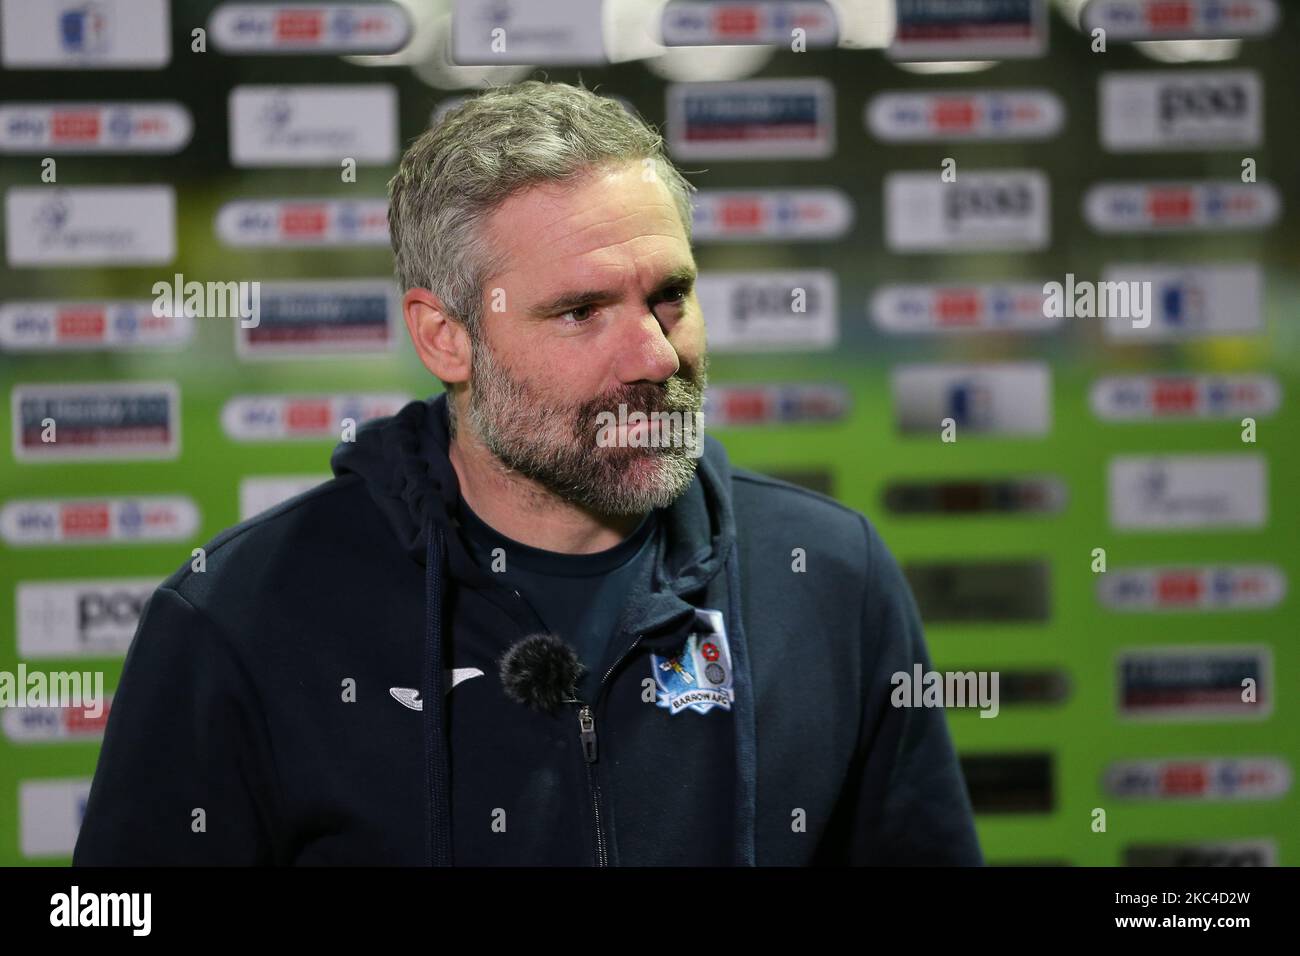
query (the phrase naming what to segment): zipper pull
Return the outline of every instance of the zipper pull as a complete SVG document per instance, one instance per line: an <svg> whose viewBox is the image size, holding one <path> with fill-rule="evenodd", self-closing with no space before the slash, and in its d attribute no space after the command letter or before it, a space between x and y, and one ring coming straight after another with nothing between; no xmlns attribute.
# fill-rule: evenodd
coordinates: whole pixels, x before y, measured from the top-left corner
<svg viewBox="0 0 1300 956"><path fill-rule="evenodd" d="M585 759L589 764L597 761L597 740L594 728L594 717L590 706L585 704L579 709L580 735Z"/></svg>

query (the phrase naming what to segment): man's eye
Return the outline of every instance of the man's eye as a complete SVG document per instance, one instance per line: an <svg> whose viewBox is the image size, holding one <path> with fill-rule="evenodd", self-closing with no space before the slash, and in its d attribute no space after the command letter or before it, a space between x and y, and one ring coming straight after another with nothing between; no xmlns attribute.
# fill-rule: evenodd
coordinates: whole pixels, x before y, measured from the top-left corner
<svg viewBox="0 0 1300 956"><path fill-rule="evenodd" d="M685 305L690 295L690 288L685 286L677 286L664 290L659 296L655 304L667 304L677 306Z"/></svg>
<svg viewBox="0 0 1300 956"><path fill-rule="evenodd" d="M563 324L580 324L590 319L591 315L592 306L588 305L583 305L556 316L565 322Z"/></svg>

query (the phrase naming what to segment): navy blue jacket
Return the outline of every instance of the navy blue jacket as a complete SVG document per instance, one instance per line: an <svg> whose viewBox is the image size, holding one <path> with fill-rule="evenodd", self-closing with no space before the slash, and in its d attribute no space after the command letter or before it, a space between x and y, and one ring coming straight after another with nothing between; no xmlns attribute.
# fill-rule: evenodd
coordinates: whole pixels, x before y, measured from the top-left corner
<svg viewBox="0 0 1300 956"><path fill-rule="evenodd" d="M456 529L457 481L449 461L445 398L439 396L368 424L332 454L333 479L221 534L206 546L206 570L178 569L149 599L125 662L74 855L74 864L718 865L971 864L982 863L968 798L941 709L891 707L891 674L930 664L916 608L903 576L867 519L823 496L731 467L720 444L710 437L691 487L664 515L652 571L629 598L596 697L546 715L508 698L496 663L509 645L544 628L525 601L472 561Z"/></svg>

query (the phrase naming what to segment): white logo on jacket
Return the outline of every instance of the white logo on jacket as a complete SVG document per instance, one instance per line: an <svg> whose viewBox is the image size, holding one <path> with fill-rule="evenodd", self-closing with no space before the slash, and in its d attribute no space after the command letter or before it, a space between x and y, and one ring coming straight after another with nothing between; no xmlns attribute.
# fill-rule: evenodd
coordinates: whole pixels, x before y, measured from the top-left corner
<svg viewBox="0 0 1300 956"><path fill-rule="evenodd" d="M412 710L421 711L423 707L423 702L420 698L419 689L398 687L390 687L390 693L398 702ZM458 684L464 681L483 675L483 671L477 668L459 668L446 670L448 682L448 692Z"/></svg>

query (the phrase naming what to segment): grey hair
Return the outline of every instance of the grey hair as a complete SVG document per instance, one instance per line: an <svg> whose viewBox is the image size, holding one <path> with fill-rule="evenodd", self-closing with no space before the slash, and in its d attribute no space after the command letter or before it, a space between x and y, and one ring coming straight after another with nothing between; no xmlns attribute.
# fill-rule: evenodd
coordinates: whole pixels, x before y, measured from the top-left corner
<svg viewBox="0 0 1300 956"><path fill-rule="evenodd" d="M483 226L493 211L512 194L538 184L570 182L591 168L649 160L670 192L690 241L693 188L665 155L662 135L616 101L578 86L530 80L487 90L454 109L407 147L389 187L388 220L397 276L404 289L427 288L438 296L452 317L464 325L473 344L479 342L483 284L505 266L500 252L489 249Z"/></svg>

